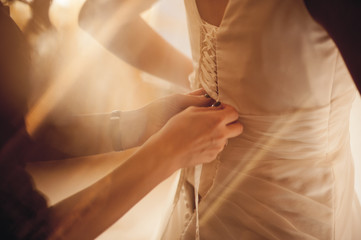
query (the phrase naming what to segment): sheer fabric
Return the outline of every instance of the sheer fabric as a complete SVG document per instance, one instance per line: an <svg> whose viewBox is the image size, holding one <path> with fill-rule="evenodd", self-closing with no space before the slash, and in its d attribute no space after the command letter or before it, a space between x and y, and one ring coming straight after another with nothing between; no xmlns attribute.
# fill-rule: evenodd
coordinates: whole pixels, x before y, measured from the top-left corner
<svg viewBox="0 0 361 240"><path fill-rule="evenodd" d="M203 166L199 191L201 199L199 204L200 238L205 239L315 239L361 239L361 233L357 226L361 226L361 209L354 191L354 172L349 139L349 114L356 90L337 48L325 31L311 18L301 0L290 1L274 0L230 0L221 24L214 37L215 44L217 87L214 88L200 77L203 73L202 66L205 52L201 49L204 38L202 31L203 23L194 0L185 0L188 18L190 35L195 72L191 78L193 87L204 87L211 96L216 96L221 101L235 107L239 111L240 120L244 125L244 132L241 136L231 140L217 161ZM172 220L177 217L184 198L176 197L174 211L163 238L168 239L194 239L196 230L196 213L179 225L172 224ZM191 168L183 172L179 189L188 184L194 184L194 174ZM192 194L192 189L185 193Z"/></svg>

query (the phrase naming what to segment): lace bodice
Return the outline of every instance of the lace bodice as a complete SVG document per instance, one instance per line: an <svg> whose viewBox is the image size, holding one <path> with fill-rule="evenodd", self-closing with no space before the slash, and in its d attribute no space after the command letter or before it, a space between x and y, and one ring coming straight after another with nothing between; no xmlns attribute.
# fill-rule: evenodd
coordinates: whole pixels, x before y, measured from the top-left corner
<svg viewBox="0 0 361 240"><path fill-rule="evenodd" d="M200 47L200 53L199 66L196 77L199 81L202 86L212 98L218 100L218 91L217 68L216 43L216 33L219 28L202 20L202 23L200 27L201 38Z"/></svg>

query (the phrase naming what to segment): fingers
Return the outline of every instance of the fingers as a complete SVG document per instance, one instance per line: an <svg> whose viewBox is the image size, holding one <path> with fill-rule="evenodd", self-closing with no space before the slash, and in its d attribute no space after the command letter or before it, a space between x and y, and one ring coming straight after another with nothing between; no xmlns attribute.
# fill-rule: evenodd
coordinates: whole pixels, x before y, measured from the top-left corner
<svg viewBox="0 0 361 240"><path fill-rule="evenodd" d="M206 108L212 110L213 110L215 114L219 115L219 116L221 120L220 124L224 126L225 126L224 135L227 138L231 138L235 137L239 135L243 132L243 125L238 121L239 117L238 112L231 106L226 104L222 104L215 107Z"/></svg>
<svg viewBox="0 0 361 240"><path fill-rule="evenodd" d="M183 167L206 162L209 162L215 159L216 155L223 150L229 138L235 137L241 134L243 130L243 126L238 120L238 113L234 108L227 104L223 104L216 107L199 107L193 106L188 108L171 119L163 129L167 129L169 130L160 131L167 139L166 143L170 145L169 150L170 148L172 154L182 156L178 158L173 159L182 159L180 166ZM200 95L194 95L192 96L188 96L183 100L187 101L193 99L206 98ZM173 137L177 135L177 139ZM178 146L184 146L181 148Z"/></svg>
<svg viewBox="0 0 361 240"><path fill-rule="evenodd" d="M223 108L221 111L222 111L222 114L224 114L224 123L228 124L233 122L237 121L239 117L238 113L234 108L229 105L225 104L222 104Z"/></svg>
<svg viewBox="0 0 361 240"><path fill-rule="evenodd" d="M240 135L243 131L243 126L240 122L236 121L238 122L234 122L228 125L227 124L226 131L227 131L226 135L228 138L232 138Z"/></svg>
<svg viewBox="0 0 361 240"><path fill-rule="evenodd" d="M239 116L238 117L238 112L232 107L230 105L224 104L220 104L222 105L217 105L205 109L210 110L214 112L214 114L218 115L221 121L221 124L228 124L238 120Z"/></svg>
<svg viewBox="0 0 361 240"><path fill-rule="evenodd" d="M186 95L186 98L184 104L188 106L204 107L208 107L214 103L214 100L210 98L208 98L203 95Z"/></svg>
<svg viewBox="0 0 361 240"><path fill-rule="evenodd" d="M191 107L190 110L196 111L200 113L205 114L204 117L205 119L214 118L219 126L224 126L221 128L225 127L223 131L225 138L231 138L235 137L239 135L243 132L243 125L238 121L239 117L238 112L231 106L227 104L222 104L212 107Z"/></svg>
<svg viewBox="0 0 361 240"><path fill-rule="evenodd" d="M202 88L195 90L186 94L185 96L192 97L192 99L188 98L188 104L191 106L207 107L210 106L216 102L207 94L207 92Z"/></svg>
<svg viewBox="0 0 361 240"><path fill-rule="evenodd" d="M190 92L187 94L185 95L192 95L190 96L199 95L205 95L207 92L202 88L195 90L191 92Z"/></svg>

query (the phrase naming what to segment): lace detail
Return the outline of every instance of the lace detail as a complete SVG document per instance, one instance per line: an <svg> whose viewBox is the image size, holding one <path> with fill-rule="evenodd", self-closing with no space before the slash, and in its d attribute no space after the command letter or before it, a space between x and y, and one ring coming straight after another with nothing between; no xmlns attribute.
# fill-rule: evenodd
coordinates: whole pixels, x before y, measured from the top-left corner
<svg viewBox="0 0 361 240"><path fill-rule="evenodd" d="M218 88L217 69L216 46L216 35L218 27L210 24L204 21L202 21L200 32L201 32L201 38L200 55L199 66L197 74L198 79L201 85L212 98L218 101ZM195 217L196 225L195 240L200 240L199 223L199 209L198 205L199 199L198 199L201 171L202 173L202 165L195 166L194 179L195 208Z"/></svg>
<svg viewBox="0 0 361 240"><path fill-rule="evenodd" d="M201 37L200 56L198 74L198 78L202 86L212 98L218 100L218 88L217 69L216 46L216 35L218 27L202 21L201 28Z"/></svg>

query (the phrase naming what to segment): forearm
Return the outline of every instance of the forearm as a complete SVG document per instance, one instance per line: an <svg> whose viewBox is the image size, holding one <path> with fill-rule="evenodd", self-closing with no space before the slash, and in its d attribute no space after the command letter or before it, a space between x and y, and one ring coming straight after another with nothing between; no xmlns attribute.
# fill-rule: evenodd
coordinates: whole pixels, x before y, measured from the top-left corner
<svg viewBox="0 0 361 240"><path fill-rule="evenodd" d="M38 136L41 140L59 148L68 153L79 156L99 153L113 151L113 147L112 136L120 136L120 144L118 145L120 149L126 149L142 145L147 139L162 128L171 117L190 106L209 106L213 100L204 97L204 91L198 91L187 94L173 94L156 100L139 109L130 111L124 111L120 113L119 121L115 122L116 129L111 127L110 113L72 116L65 116L51 121L42 128ZM114 128L114 120L112 125Z"/></svg>
<svg viewBox="0 0 361 240"><path fill-rule="evenodd" d="M147 115L143 109L138 110L128 111L121 112L119 121L116 122L117 128L112 129L110 123L111 113L107 113L83 115L77 115L65 117L59 121L53 121L43 126L36 136L37 140L44 142L72 155L77 156L96 154L114 151L112 136L117 134L121 139L121 150L139 146L147 139L145 135L148 123L147 119Z"/></svg>
<svg viewBox="0 0 361 240"><path fill-rule="evenodd" d="M170 81L178 85L189 88L188 76L193 69L190 59L184 55L166 41L149 26L139 15L139 10L133 10L140 8L125 4L124 1L112 2L113 8L102 8L97 1L92 0L86 2L79 17L80 26L89 33L104 46L118 57L141 70L156 76ZM115 9L124 9L122 10L113 10ZM123 17L128 15L128 18Z"/></svg>
<svg viewBox="0 0 361 240"><path fill-rule="evenodd" d="M127 34L118 34L107 44L103 43L110 51L127 62L141 70L161 78L172 82L183 87L189 88L188 75L193 71L191 60L184 55L172 46L153 30L144 20L139 17L125 26L123 30Z"/></svg>
<svg viewBox="0 0 361 240"><path fill-rule="evenodd" d="M112 172L91 186L54 206L51 210L53 233L51 239L93 239L107 228L123 215L152 189L180 168L193 166L214 160L219 153L224 147L228 138L237 136L242 132L243 128L237 120L239 115L232 107L226 106L203 108L191 107L170 119L164 127L146 141L143 146L134 153L131 157ZM94 159L117 158L119 153L112 153L89 157Z"/></svg>
<svg viewBox="0 0 361 240"><path fill-rule="evenodd" d="M71 155L75 156L79 156L95 154L112 151L112 146L109 132L110 130L109 126L110 113L103 114L81 115L73 115L63 116L62 118L54 119L48 119L32 136L36 141L47 144Z"/></svg>
<svg viewBox="0 0 361 240"><path fill-rule="evenodd" d="M93 239L105 230L122 216L158 184L169 176L174 172L175 167L166 166L167 159L162 159L154 146L150 145L144 147L139 150L129 159L110 174L91 186L67 199L66 199L52 207L53 238L70 239ZM117 153L95 156L100 159L106 158L117 158Z"/></svg>

